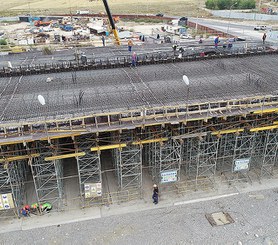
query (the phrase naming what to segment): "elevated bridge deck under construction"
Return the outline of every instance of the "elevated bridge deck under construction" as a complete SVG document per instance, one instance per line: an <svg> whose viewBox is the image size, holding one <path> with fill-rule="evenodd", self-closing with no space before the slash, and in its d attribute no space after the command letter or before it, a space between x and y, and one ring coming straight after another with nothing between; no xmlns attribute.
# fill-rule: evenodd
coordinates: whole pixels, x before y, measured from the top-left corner
<svg viewBox="0 0 278 245"><path fill-rule="evenodd" d="M164 63L132 68L126 67L110 69L63 72L37 75L25 75L0 78L0 104L1 108L0 137L1 155L0 162L0 194L12 194L16 211L25 202L51 202L55 208L62 210L70 197L75 197L81 205L98 203L102 200L112 198L109 192L131 193L141 195L145 182L166 184L174 180L177 187L185 181L193 181L195 188L205 180L213 186L215 179L218 175L224 175L231 179L248 178L249 171L254 171L259 178L271 177L277 166L278 130L278 85L277 74L278 54L203 60L191 62ZM45 98L46 104L42 106L37 99L39 94ZM189 78L189 85L183 81L183 74ZM68 194L75 191L75 195Z"/></svg>

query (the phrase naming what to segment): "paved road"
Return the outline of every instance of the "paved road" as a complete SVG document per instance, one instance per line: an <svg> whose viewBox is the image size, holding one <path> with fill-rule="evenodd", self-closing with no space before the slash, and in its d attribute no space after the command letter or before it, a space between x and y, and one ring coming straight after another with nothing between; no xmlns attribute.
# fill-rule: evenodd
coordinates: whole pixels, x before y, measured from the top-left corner
<svg viewBox="0 0 278 245"><path fill-rule="evenodd" d="M241 37L244 37L250 40L257 41L261 41L262 37L262 32L256 31L254 31L254 26L250 24L251 25L232 23L232 22L217 20L190 18L191 21L213 28L220 31L227 32L233 35Z"/></svg>
<svg viewBox="0 0 278 245"><path fill-rule="evenodd" d="M254 245L259 244L277 244L278 240L278 211L277 207L278 201L278 189L271 189L269 190L241 194L220 199L177 206L173 206L166 208L159 208L159 203L157 209L107 217L81 222L25 231L11 232L1 234L0 244L60 244L129 245L140 245L144 244L157 245L171 244L175 245L190 244L250 244ZM206 219L204 214L221 211L224 211L229 213L235 222L224 226L220 226L212 227Z"/></svg>

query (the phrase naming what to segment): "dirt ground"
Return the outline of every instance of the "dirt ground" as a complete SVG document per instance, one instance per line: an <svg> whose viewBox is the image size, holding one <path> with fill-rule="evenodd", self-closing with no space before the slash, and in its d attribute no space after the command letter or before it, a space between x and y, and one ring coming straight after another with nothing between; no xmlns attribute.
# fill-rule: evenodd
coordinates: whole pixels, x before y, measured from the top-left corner
<svg viewBox="0 0 278 245"><path fill-rule="evenodd" d="M169 15L182 16L196 16L198 13L200 16L206 14L202 7L204 7L205 0L132 0L128 0L128 5L126 0L110 0L109 3L112 13L117 14L123 13L130 14L152 14L161 13ZM105 11L102 0L82 0L78 1L70 0L8 0L1 3L0 10L0 15L10 15L31 13L32 15L37 14L70 13L76 13L76 10L88 10L92 13L106 12Z"/></svg>

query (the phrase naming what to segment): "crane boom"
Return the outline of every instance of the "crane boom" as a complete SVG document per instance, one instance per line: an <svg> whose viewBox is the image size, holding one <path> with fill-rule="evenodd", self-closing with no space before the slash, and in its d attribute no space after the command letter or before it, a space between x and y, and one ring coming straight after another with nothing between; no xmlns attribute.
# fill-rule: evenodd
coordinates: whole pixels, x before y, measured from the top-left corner
<svg viewBox="0 0 278 245"><path fill-rule="evenodd" d="M120 40L119 38L117 29L116 29L114 21L108 5L107 0L103 0L103 1L107 15L108 15L108 17L113 33L117 44L120 45Z"/></svg>

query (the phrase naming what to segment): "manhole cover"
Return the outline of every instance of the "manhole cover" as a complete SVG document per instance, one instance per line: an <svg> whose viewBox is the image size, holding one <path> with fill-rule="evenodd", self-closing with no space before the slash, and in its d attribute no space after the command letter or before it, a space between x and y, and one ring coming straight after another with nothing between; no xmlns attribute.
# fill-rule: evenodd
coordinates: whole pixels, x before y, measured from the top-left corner
<svg viewBox="0 0 278 245"><path fill-rule="evenodd" d="M217 213L206 214L205 216L206 218L212 226L219 226L234 223L234 221L230 215L229 213L223 212L215 212Z"/></svg>

